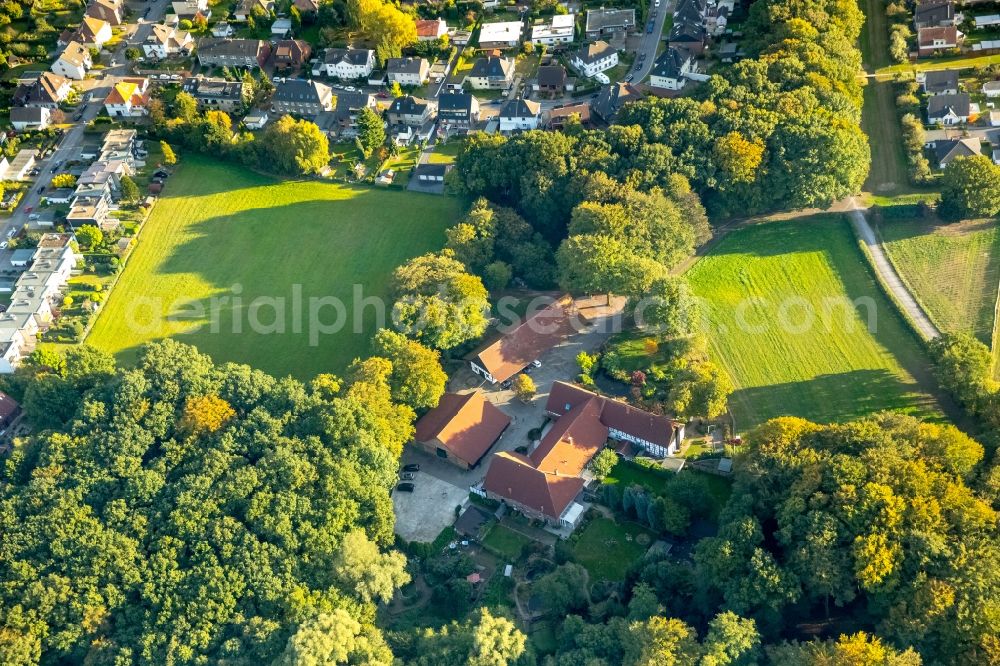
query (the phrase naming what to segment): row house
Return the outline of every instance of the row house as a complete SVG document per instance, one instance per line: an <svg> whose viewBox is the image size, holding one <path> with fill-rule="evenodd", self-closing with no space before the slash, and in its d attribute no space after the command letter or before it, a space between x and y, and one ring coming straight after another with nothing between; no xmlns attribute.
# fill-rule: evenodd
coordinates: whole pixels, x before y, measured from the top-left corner
<svg viewBox="0 0 1000 666"><path fill-rule="evenodd" d="M197 43L197 56L199 63L204 66L257 68L262 67L269 57L271 48L269 43L261 40L251 39L228 39L204 38Z"/></svg>
<svg viewBox="0 0 1000 666"><path fill-rule="evenodd" d="M481 90L490 89L507 89L512 83L515 71L515 64L513 59L496 56L482 57L475 61L465 80L473 89Z"/></svg>
<svg viewBox="0 0 1000 666"><path fill-rule="evenodd" d="M420 127L436 116L437 105L434 101L418 98L410 95L394 99L387 112L387 120L390 126L402 125L407 126Z"/></svg>
<svg viewBox="0 0 1000 666"><path fill-rule="evenodd" d="M291 79L277 79L274 94L271 101L271 110L276 113L283 114L293 114L305 117L313 117L324 111L330 111L333 107L333 99L332 89L328 86L315 80Z"/></svg>
<svg viewBox="0 0 1000 666"><path fill-rule="evenodd" d="M239 111L244 105L242 81L229 81L222 78L198 76L186 79L183 84L183 90L193 96L200 110L218 110L233 113Z"/></svg>
<svg viewBox="0 0 1000 666"><path fill-rule="evenodd" d="M51 323L56 304L61 301L61 295L79 259L72 247L73 235L52 233L43 235L34 251L30 266L17 278L8 310L0 315L0 373L11 373L16 369L24 357L32 352L36 344L36 336Z"/></svg>

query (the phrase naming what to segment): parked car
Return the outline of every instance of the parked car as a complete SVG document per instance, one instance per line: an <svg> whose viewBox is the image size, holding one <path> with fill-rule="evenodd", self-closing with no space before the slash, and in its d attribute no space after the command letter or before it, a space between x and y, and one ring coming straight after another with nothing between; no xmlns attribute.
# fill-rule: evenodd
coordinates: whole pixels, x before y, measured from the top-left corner
<svg viewBox="0 0 1000 666"><path fill-rule="evenodd" d="M647 25L647 34L651 34L654 30L654 21L650 20Z"/></svg>
<svg viewBox="0 0 1000 666"><path fill-rule="evenodd" d="M401 479L404 481L411 481L415 479L415 473L406 472L401 475Z"/></svg>
<svg viewBox="0 0 1000 666"><path fill-rule="evenodd" d="M4 242L0 242L0 250L6 250L8 246L8 242L6 241L2 241Z"/></svg>
<svg viewBox="0 0 1000 666"><path fill-rule="evenodd" d="M396 487L396 490L403 492L413 492L415 487L413 483L408 482L399 483Z"/></svg>
<svg viewBox="0 0 1000 666"><path fill-rule="evenodd" d="M502 382L500 386L502 390L503 389L506 390L512 387L512 380L507 380L503 382Z"/></svg>
<svg viewBox="0 0 1000 666"><path fill-rule="evenodd" d="M11 239L15 234L15 229L9 229L6 235L6 239ZM36 220L39 216L36 214L29 215L29 220Z"/></svg>
<svg viewBox="0 0 1000 666"><path fill-rule="evenodd" d="M421 469L419 464L408 464L403 467L403 471L408 472L417 472Z"/></svg>
<svg viewBox="0 0 1000 666"><path fill-rule="evenodd" d="M31 213L33 209L33 207L31 206L29 206L24 209L25 214L26 213Z"/></svg>
<svg viewBox="0 0 1000 666"><path fill-rule="evenodd" d="M37 193L40 194L42 194L45 190L45 186L43 185L37 189Z"/></svg>
<svg viewBox="0 0 1000 666"><path fill-rule="evenodd" d="M538 359L531 361L530 366L531 366L535 368L539 368L541 367L541 363Z"/></svg>

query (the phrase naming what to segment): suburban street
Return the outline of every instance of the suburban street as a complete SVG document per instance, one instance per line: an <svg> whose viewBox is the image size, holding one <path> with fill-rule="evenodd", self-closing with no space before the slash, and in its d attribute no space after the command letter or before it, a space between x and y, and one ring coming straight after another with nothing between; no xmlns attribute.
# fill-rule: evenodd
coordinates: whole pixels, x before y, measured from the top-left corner
<svg viewBox="0 0 1000 666"><path fill-rule="evenodd" d="M660 0L660 7L656 7L656 0L651 0L649 12L650 20L654 20L654 31L650 34L646 32L646 25L638 26L642 34L640 46L637 50L635 63L640 63L633 67L631 82L638 83L648 76L655 63L665 21L665 17L672 11L673 3L665 0ZM645 59L641 60L644 55Z"/></svg>

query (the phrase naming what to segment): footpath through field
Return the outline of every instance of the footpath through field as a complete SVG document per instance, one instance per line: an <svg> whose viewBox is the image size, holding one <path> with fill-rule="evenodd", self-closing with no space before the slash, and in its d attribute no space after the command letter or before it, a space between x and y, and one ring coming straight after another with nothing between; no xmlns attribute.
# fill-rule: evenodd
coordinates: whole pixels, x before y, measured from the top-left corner
<svg viewBox="0 0 1000 666"><path fill-rule="evenodd" d="M894 300L924 340L930 340L940 336L940 332L932 322L906 286L889 261L864 213L856 204L847 214L856 233L865 245L872 260L872 266L878 274L881 282L891 293Z"/></svg>

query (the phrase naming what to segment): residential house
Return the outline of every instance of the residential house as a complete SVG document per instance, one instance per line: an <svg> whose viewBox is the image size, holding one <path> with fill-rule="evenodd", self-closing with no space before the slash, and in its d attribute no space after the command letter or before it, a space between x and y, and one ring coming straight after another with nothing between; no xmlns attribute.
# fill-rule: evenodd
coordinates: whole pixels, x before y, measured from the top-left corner
<svg viewBox="0 0 1000 666"><path fill-rule="evenodd" d="M78 80L83 80L92 65L91 55L88 49L77 41L71 41L50 67L53 73L69 79Z"/></svg>
<svg viewBox="0 0 1000 666"><path fill-rule="evenodd" d="M390 58L387 62L387 73L389 84L397 83L401 86L420 86L427 82L429 75L429 64L427 59L407 57L405 58Z"/></svg>
<svg viewBox="0 0 1000 666"><path fill-rule="evenodd" d="M0 427L7 429L17 418L21 412L21 407L15 400L5 393L0 392Z"/></svg>
<svg viewBox="0 0 1000 666"><path fill-rule="evenodd" d="M72 85L69 79L53 72L46 71L40 73L36 79L18 86L14 93L13 100L13 106L44 107L50 109L57 109L59 104L67 99L72 90Z"/></svg>
<svg viewBox="0 0 1000 666"><path fill-rule="evenodd" d="M675 18L667 39L668 45L685 49L691 53L700 54L704 52L706 36L706 29L701 21L697 21L685 19L679 20Z"/></svg>
<svg viewBox="0 0 1000 666"><path fill-rule="evenodd" d="M574 330L572 318L575 314L571 298L565 296L529 316L513 329L473 354L470 360L470 369L491 384L502 383L512 378L544 353L564 341Z"/></svg>
<svg viewBox="0 0 1000 666"><path fill-rule="evenodd" d="M985 96L989 98L995 98L1000 97L1000 81L990 81L983 84L982 91Z"/></svg>
<svg viewBox="0 0 1000 666"><path fill-rule="evenodd" d="M472 131L480 120L480 109L478 99L468 92L445 92L438 95L438 121L441 128L444 132L463 131Z"/></svg>
<svg viewBox="0 0 1000 666"><path fill-rule="evenodd" d="M375 51L368 49L354 49L328 48L323 51L318 59L313 62L312 72L315 77L324 75L342 80L352 80L359 79L369 76L375 67Z"/></svg>
<svg viewBox="0 0 1000 666"><path fill-rule="evenodd" d="M224 21L215 24L212 28L211 33L214 38L228 38L235 35L235 29L228 23Z"/></svg>
<svg viewBox="0 0 1000 666"><path fill-rule="evenodd" d="M183 84L183 89L194 97L200 109L222 110L228 113L238 112L244 105L242 81L228 81L222 78L202 77L187 78Z"/></svg>
<svg viewBox="0 0 1000 666"><path fill-rule="evenodd" d="M550 98L561 97L569 91L574 90L574 82L569 79L565 68L561 65L545 65L538 67L535 80L532 85L532 90L538 93L539 96L544 96Z"/></svg>
<svg viewBox="0 0 1000 666"><path fill-rule="evenodd" d="M240 0L233 14L234 18L237 22L246 22L249 17L253 15L255 8L264 15L269 15L273 12L275 5L274 0Z"/></svg>
<svg viewBox="0 0 1000 666"><path fill-rule="evenodd" d="M519 98L504 102L499 112L499 132L504 133L537 129L541 120L540 103Z"/></svg>
<svg viewBox="0 0 1000 666"><path fill-rule="evenodd" d="M944 125L953 125L967 122L970 115L971 103L970 96L966 93L944 95L936 95L928 99L927 112L928 121L933 124Z"/></svg>
<svg viewBox="0 0 1000 666"><path fill-rule="evenodd" d="M490 402L480 390L464 393L446 393L441 396L437 406L425 414L415 425L414 441L419 447L436 456L466 470L474 468L502 435L511 422L511 418Z"/></svg>
<svg viewBox="0 0 1000 666"><path fill-rule="evenodd" d="M629 83L617 82L603 87L596 98L591 102L591 109L594 115L606 122L610 123L626 103L642 99L643 95L640 89Z"/></svg>
<svg viewBox="0 0 1000 666"><path fill-rule="evenodd" d="M416 23L418 41L435 41L448 34L448 27L446 21L442 18L425 20L417 20Z"/></svg>
<svg viewBox="0 0 1000 666"><path fill-rule="evenodd" d="M371 94L359 92L337 92L333 111L327 111L319 114L313 121L326 133L332 137L352 138L357 135L358 128L357 124L358 116L365 107L377 111L376 98Z"/></svg>
<svg viewBox="0 0 1000 666"><path fill-rule="evenodd" d="M585 45L580 49L572 54L569 63L586 78L592 78L598 74L614 67L619 63L618 51L605 41L597 41Z"/></svg>
<svg viewBox="0 0 1000 666"><path fill-rule="evenodd" d="M924 0L917 3L913 11L913 24L915 30L931 27L944 27L956 25L956 8L953 0Z"/></svg>
<svg viewBox="0 0 1000 666"><path fill-rule="evenodd" d="M87 47L91 47L99 49L105 44L112 39L113 35L111 24L104 20L88 16L84 16L74 35L74 39Z"/></svg>
<svg viewBox="0 0 1000 666"><path fill-rule="evenodd" d="M264 41L252 39L226 39L204 38L198 41L197 52L197 59L201 65L224 67L242 67L253 68L262 67L270 55L270 45Z"/></svg>
<svg viewBox="0 0 1000 666"><path fill-rule="evenodd" d="M292 23L291 19L282 17L275 19L271 26L271 35L272 39L288 39L292 34Z"/></svg>
<svg viewBox="0 0 1000 666"><path fill-rule="evenodd" d="M449 164L440 164L422 163L415 166L411 176L411 180L415 179L418 183L429 186L437 185L443 187L446 176L453 166Z"/></svg>
<svg viewBox="0 0 1000 666"><path fill-rule="evenodd" d="M206 19L210 18L212 13L208 6L208 0L176 0L170 3L173 14L173 19L168 15L166 23L177 22L180 20L193 20L200 16Z"/></svg>
<svg viewBox="0 0 1000 666"><path fill-rule="evenodd" d="M969 157L982 155L980 138L974 137L969 138L957 139L945 139L934 141L934 153L939 166L943 169L955 159L961 157Z"/></svg>
<svg viewBox="0 0 1000 666"><path fill-rule="evenodd" d="M316 14L319 9L319 0L293 0L292 4L295 6L302 15Z"/></svg>
<svg viewBox="0 0 1000 666"><path fill-rule="evenodd" d="M51 123L51 110L46 107L14 107L9 110L9 118L11 126L17 131L46 129Z"/></svg>
<svg viewBox="0 0 1000 666"><path fill-rule="evenodd" d="M30 171L35 168L36 162L36 153L34 149L26 148L21 148L9 163L9 167L5 176L5 180L12 181L19 181L27 178Z"/></svg>
<svg viewBox="0 0 1000 666"><path fill-rule="evenodd" d="M917 79L920 83L924 92L929 96L938 95L953 95L959 93L959 74L958 70L941 70L935 71L922 72L917 74Z"/></svg>
<svg viewBox="0 0 1000 666"><path fill-rule="evenodd" d="M473 89L506 89L511 85L515 71L515 60L496 56L477 58L465 80Z"/></svg>
<svg viewBox="0 0 1000 666"><path fill-rule="evenodd" d="M918 32L917 40L918 44L918 52L920 56L929 56L944 50L959 48L958 47L965 36L954 26L946 26L942 27L933 27L921 28Z"/></svg>
<svg viewBox="0 0 1000 666"><path fill-rule="evenodd" d="M309 43L303 40L280 40L274 46L274 62L277 69L282 70L297 69L309 61L311 54L311 47Z"/></svg>
<svg viewBox="0 0 1000 666"><path fill-rule="evenodd" d="M688 80L687 75L694 71L694 61L689 51L685 49L672 46L669 46L656 61L650 75L650 87L676 91L683 89Z"/></svg>
<svg viewBox="0 0 1000 666"><path fill-rule="evenodd" d="M254 111L247 114L243 119L243 124L247 129L256 130L260 130L265 126L269 119L267 112L263 111Z"/></svg>
<svg viewBox="0 0 1000 666"><path fill-rule="evenodd" d="M548 128L554 130L560 130L564 128L567 123L574 119L585 125L589 124L591 120L591 109L589 104L585 103L578 103L560 107L554 108L550 110L544 115L543 120Z"/></svg>
<svg viewBox="0 0 1000 666"><path fill-rule="evenodd" d="M575 24L575 14L554 15L548 20L539 22L532 26L530 42L535 45L555 46L570 43L574 40Z"/></svg>
<svg viewBox="0 0 1000 666"><path fill-rule="evenodd" d="M556 420L534 450L527 455L514 452L500 452L494 456L480 488L487 498L501 501L531 518L566 527L575 527L585 511L575 500L585 486L582 475L592 459L605 447L610 440L635 447L654 457L664 457L676 454L685 437L683 424L664 416L656 415L564 382L554 382L546 403L546 413Z"/></svg>
<svg viewBox="0 0 1000 666"><path fill-rule="evenodd" d="M314 116L324 111L330 111L333 107L333 96L331 87L317 81L287 78L276 80L275 85L275 91L271 101L271 111L277 113L284 113L307 117Z"/></svg>
<svg viewBox="0 0 1000 666"><path fill-rule="evenodd" d="M95 18L106 22L112 26L117 26L123 23L124 15L124 3L120 0L91 0L85 12L85 16Z"/></svg>
<svg viewBox="0 0 1000 666"><path fill-rule="evenodd" d="M409 95L394 99L387 112L387 119L390 126L400 125L420 127L433 118L436 113L436 103L432 100L421 99Z"/></svg>
<svg viewBox="0 0 1000 666"><path fill-rule="evenodd" d="M112 117L141 117L147 115L150 96L148 89L148 79L142 78L125 78L116 83L112 88L104 103L108 115Z"/></svg>
<svg viewBox="0 0 1000 666"><path fill-rule="evenodd" d="M585 32L588 40L595 40L605 36L622 36L636 28L635 9L597 9L587 11Z"/></svg>
<svg viewBox="0 0 1000 666"><path fill-rule="evenodd" d="M195 42L190 32L178 29L174 26L165 24L154 24L149 34L143 44L143 50L146 58L160 60L170 57L187 56L194 50Z"/></svg>
<svg viewBox="0 0 1000 666"><path fill-rule="evenodd" d="M523 27L523 22L519 21L484 23L481 27L479 39L479 48L485 50L514 48L520 44Z"/></svg>

